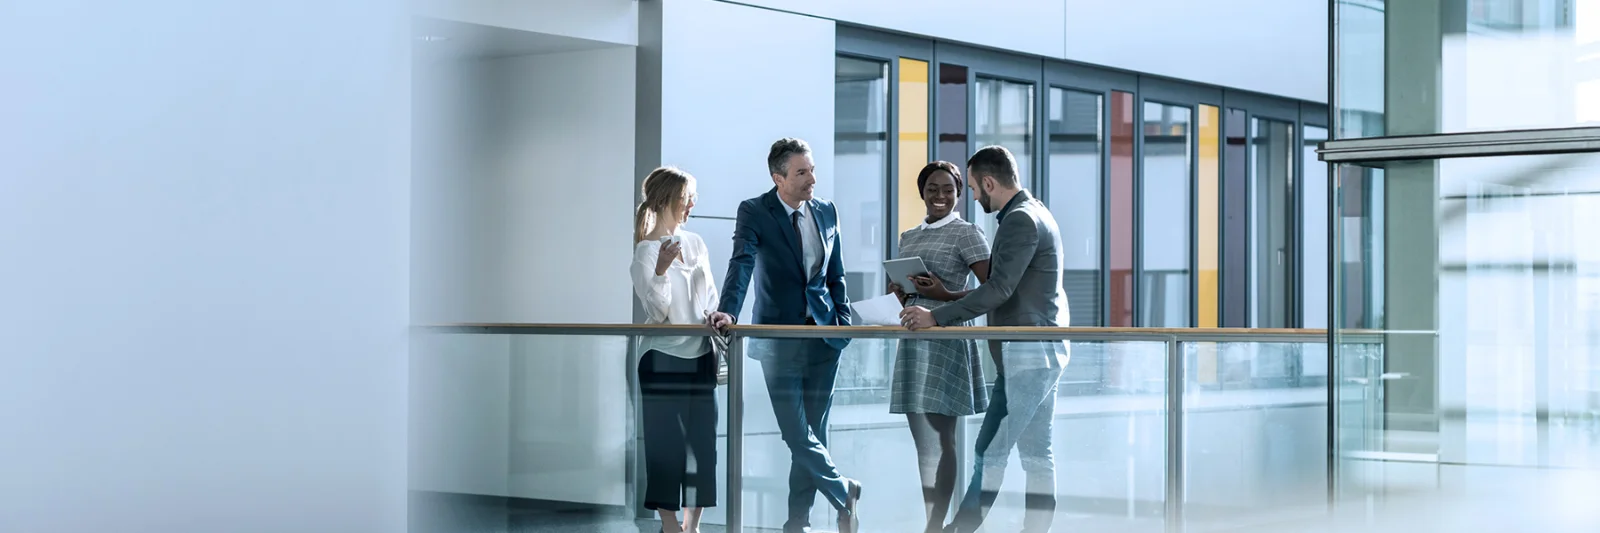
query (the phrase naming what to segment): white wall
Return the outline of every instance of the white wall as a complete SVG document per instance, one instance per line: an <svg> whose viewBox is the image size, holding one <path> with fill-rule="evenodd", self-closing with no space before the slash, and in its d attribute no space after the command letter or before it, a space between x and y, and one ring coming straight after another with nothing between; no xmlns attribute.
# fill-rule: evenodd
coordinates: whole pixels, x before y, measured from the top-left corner
<svg viewBox="0 0 1600 533"><path fill-rule="evenodd" d="M635 48L612 48L486 60L474 59L419 63L416 76L417 162L415 212L417 321L421 323L478 322L625 323L631 319L631 286L627 283L631 249L635 97ZM627 361L620 339L452 335L419 339L413 386L413 489L621 505L626 495Z"/></svg>
<svg viewBox="0 0 1600 533"><path fill-rule="evenodd" d="M0 144L0 414L0 530L37 532L226 530L246 533L296 531L395 532L405 529L409 131L405 19L380 0L330 3L299 0L254 4L153 0L140 2L7 2L0 17L0 64L6 65Z"/></svg>
<svg viewBox="0 0 1600 533"><path fill-rule="evenodd" d="M416 135L420 171L417 180L417 320L422 323L463 322L542 322L613 323L629 321L631 289L626 283L575 283L571 280L603 279L626 280L631 255L634 133L634 49L617 48L449 63L419 69L417 115L429 118Z"/></svg>
<svg viewBox="0 0 1600 533"><path fill-rule="evenodd" d="M741 201L764 193L773 186L765 161L772 142L783 137L798 137L810 143L818 170L817 197L831 198L835 176L833 165L835 39L832 21L710 0L660 0L645 7L642 17L640 99L660 108L659 115L640 114L639 174L659 164L676 165L696 176L700 184L696 217L734 217ZM719 287L731 252L732 220L697 218L687 227L705 237Z"/></svg>
<svg viewBox="0 0 1600 533"><path fill-rule="evenodd" d="M482 25L625 45L637 45L639 0L411 0L417 15Z"/></svg>
<svg viewBox="0 0 1600 533"><path fill-rule="evenodd" d="M967 0L886 0L864 1L842 0L740 0L745 4L760 6L860 25L874 27L1050 57L1059 57L1066 42L1062 22L1068 2L1057 0L989 0L980 3Z"/></svg>
<svg viewBox="0 0 1600 533"><path fill-rule="evenodd" d="M1066 0L1064 55L1066 59L1316 102L1327 102L1327 2L1319 0L1229 0L1225 2L1202 2L1175 0Z"/></svg>
<svg viewBox="0 0 1600 533"><path fill-rule="evenodd" d="M773 186L765 159L773 141L785 137L798 137L810 143L818 169L817 197L831 197L833 149L833 87L835 43L833 22L711 0L661 0L660 163L681 166L700 180L697 215L733 217L740 201L764 193ZM709 240L724 241L728 236L707 236Z"/></svg>

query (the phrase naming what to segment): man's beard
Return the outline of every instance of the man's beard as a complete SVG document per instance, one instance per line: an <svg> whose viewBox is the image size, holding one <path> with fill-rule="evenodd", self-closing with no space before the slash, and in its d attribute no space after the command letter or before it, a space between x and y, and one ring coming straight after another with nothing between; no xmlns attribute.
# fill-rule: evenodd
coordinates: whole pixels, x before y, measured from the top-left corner
<svg viewBox="0 0 1600 533"><path fill-rule="evenodd" d="M979 203L983 208L986 213L993 213L997 210L992 205L992 197L984 190L980 190L978 196Z"/></svg>

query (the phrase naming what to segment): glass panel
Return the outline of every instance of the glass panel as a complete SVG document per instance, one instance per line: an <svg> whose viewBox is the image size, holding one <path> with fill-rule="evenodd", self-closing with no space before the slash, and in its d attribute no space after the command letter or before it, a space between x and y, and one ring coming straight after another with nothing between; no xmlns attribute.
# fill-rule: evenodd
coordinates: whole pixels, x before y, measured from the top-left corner
<svg viewBox="0 0 1600 533"><path fill-rule="evenodd" d="M1034 85L987 78L979 76L976 83L975 110L976 147L995 145L1004 146L1012 153L1018 164L1018 178L1024 188L1032 186L1034 115ZM990 214L973 220L984 228L987 235L993 235L994 217Z"/></svg>
<svg viewBox="0 0 1600 533"><path fill-rule="evenodd" d="M1298 363L1308 350L1321 349L1322 343L1187 343L1182 344L1188 379L1185 389L1185 450L1186 518L1190 526L1213 531L1253 524L1264 524L1326 515L1327 496L1327 408L1326 379L1300 374ZM1289 374L1261 373L1263 367L1294 369ZM1201 378L1209 365L1217 379L1209 384Z"/></svg>
<svg viewBox="0 0 1600 533"><path fill-rule="evenodd" d="M1317 144L1327 140L1328 130L1320 126L1303 125L1301 162L1302 168L1302 204L1300 249L1301 257L1299 263L1302 273L1302 289L1300 294L1302 327L1322 329L1328 327L1328 285L1329 281L1328 232L1329 213L1328 208L1329 185L1327 165L1317 159Z"/></svg>
<svg viewBox="0 0 1600 533"><path fill-rule="evenodd" d="M889 169L887 157L889 108L888 63L840 57L836 61L835 109L835 171L838 176L850 178L835 180L833 201L838 205L843 229L849 233L842 240L846 279L852 300L864 299L886 292L882 266L885 250L885 192Z"/></svg>
<svg viewBox="0 0 1600 533"><path fill-rule="evenodd" d="M921 223L925 213L917 207L921 205L920 193L916 184L916 178L921 169L929 162L928 134L930 129L928 112L929 104L929 63L900 57L899 62L898 112L897 205L898 211L896 229L896 235Z"/></svg>
<svg viewBox="0 0 1600 533"><path fill-rule="evenodd" d="M1110 299L1108 325L1114 327L1132 327L1134 323L1134 173L1133 166L1135 129L1135 107L1132 93L1113 91L1111 100L1110 224Z"/></svg>
<svg viewBox="0 0 1600 533"><path fill-rule="evenodd" d="M421 334L412 336L410 400L410 522L412 531L456 531L479 530L542 531L580 526L593 530L656 530L657 519L642 512L645 484L629 480L643 479L646 454L685 442L682 429L670 435L647 431L646 417L679 403L659 394L660 373L644 373L632 341L625 337L462 334ZM726 442L723 421L725 388L717 387L712 373L707 394L694 403L689 419L705 423L689 435L706 440L713 455L701 463L715 472L714 486L725 487ZM703 520L708 524L723 524L726 496L718 491ZM700 362L674 359L665 369L680 370L673 362ZM641 383L649 388L641 398Z"/></svg>
<svg viewBox="0 0 1600 533"><path fill-rule="evenodd" d="M1050 92L1050 166L1049 207L1060 225L1063 248L1063 279L1070 309L1072 326L1101 326L1102 250L1102 196L1104 142L1102 131L1104 103L1102 94L1052 88Z"/></svg>
<svg viewBox="0 0 1600 533"><path fill-rule="evenodd" d="M1249 274L1250 270L1249 220L1248 117L1247 111L1229 108L1225 124L1226 142L1224 157L1225 170L1222 188L1222 267L1221 296L1222 310L1221 327L1247 327L1249 323Z"/></svg>
<svg viewBox="0 0 1600 533"><path fill-rule="evenodd" d="M856 115L852 122L870 124L872 144L863 147L862 153L854 153L858 147L836 146L840 175L852 177L836 181L836 201L843 205L862 205L853 215L841 208L841 216L856 217L853 225L841 225L850 237L843 240L846 283L851 300L859 301L888 292L882 264L886 251L884 226L887 222L887 210L882 204L888 176L887 146L889 113L889 64L848 58L839 58L840 79L836 96L836 116ZM925 162L927 150L927 63L901 58L899 65L899 150L897 194L901 217L920 218L923 210L915 190L915 176ZM881 340L862 340L848 347L851 355L837 385L845 394L840 401L856 401L858 396L874 397L886 386L892 363L892 346ZM836 125L842 136L847 123L836 119ZM842 161L846 156L857 162L847 169ZM846 82L844 77L848 71L856 80Z"/></svg>
<svg viewBox="0 0 1600 533"><path fill-rule="evenodd" d="M1408 134L1561 127L1593 124L1600 120L1600 72L1592 67L1593 54L1600 49L1600 5L1570 0L1475 0L1446 2L1396 2L1338 1L1339 48L1337 74L1344 125L1339 133L1341 138L1382 135L1386 129L1376 123L1387 106L1396 106L1388 120L1402 120L1400 127L1390 123L1387 134Z"/></svg>
<svg viewBox="0 0 1600 533"><path fill-rule="evenodd" d="M1020 531L1026 516L1028 491L1056 496L1055 514L1034 516L1052 521L1058 530L1111 530L1155 533L1163 531L1165 467L1165 344L1160 342L1120 342L1116 343L1073 343L1069 368L1081 365L1096 370L1073 379L1050 370L1021 371L1006 378L1007 422L1022 418L1032 404L1042 436L1008 447L1013 458L1005 463L998 497L983 523L985 531ZM972 341L897 341L899 372L914 374L913 368L940 368L949 378L935 383L896 379L876 395L835 385L831 407L816 395L827 422L817 427L838 475L861 481L868 491L860 532L920 533L929 521L925 487L937 486L938 446L919 449L904 411L928 410L914 405L968 406L976 393L983 398L982 411L992 408L990 391L981 376L972 376L979 355ZM774 356L782 350L816 350L820 340L746 339L746 362L743 513L746 530L779 531L790 516L789 500L792 454L779 429L777 415L796 416L797 411L772 407L792 404L788 363L797 359ZM966 491L975 474L973 456L984 413L948 417L962 444L955 446L953 494L939 497L951 505L948 513L934 518L941 524L952 520L958 503L952 498ZM836 510L826 497L817 495L799 512L815 530L834 530ZM835 371L824 362L808 368L818 382L843 378L854 354L846 350ZM1049 449L1054 459L1054 475L1028 470L1038 450ZM925 354L931 342L945 343L937 348L967 355L933 360ZM936 443L939 431L927 428ZM1016 353L1011 342L1003 352Z"/></svg>
<svg viewBox="0 0 1600 533"><path fill-rule="evenodd" d="M1342 453L1350 459L1383 458L1399 454L1461 464L1590 469L1600 465L1599 431L1593 423L1600 405L1600 275L1600 251L1593 245L1592 230L1600 220L1600 154L1570 154L1387 163L1381 180L1368 180L1366 186L1383 189L1384 224L1372 227L1382 238L1385 289L1375 294L1383 311L1385 355L1376 359L1341 348L1338 367L1345 382L1366 384L1365 391L1341 386L1340 393L1372 415L1364 426L1341 423L1340 441L1351 443Z"/></svg>
<svg viewBox="0 0 1600 533"><path fill-rule="evenodd" d="M1290 273L1292 269L1289 245L1293 207L1292 182L1294 152L1292 123L1257 118L1252 120L1250 154L1252 172L1250 213L1251 255L1250 285L1251 289L1250 327L1281 328L1289 326L1289 304L1291 297Z"/></svg>
<svg viewBox="0 0 1600 533"><path fill-rule="evenodd" d="M1191 162L1191 108L1146 101L1143 110L1144 137L1142 159L1141 203L1140 207L1142 232L1141 246L1140 325L1150 327L1190 327L1190 299Z"/></svg>
<svg viewBox="0 0 1600 533"><path fill-rule="evenodd" d="M1357 138L1383 135L1385 43L1385 2L1378 0L1340 1L1336 3L1338 51L1333 55L1336 89L1340 105L1337 138Z"/></svg>
<svg viewBox="0 0 1600 533"><path fill-rule="evenodd" d="M1219 223L1220 118L1218 107L1201 104L1199 118L1198 156L1197 225L1198 301L1197 306L1198 314L1197 327L1217 327L1219 323Z"/></svg>

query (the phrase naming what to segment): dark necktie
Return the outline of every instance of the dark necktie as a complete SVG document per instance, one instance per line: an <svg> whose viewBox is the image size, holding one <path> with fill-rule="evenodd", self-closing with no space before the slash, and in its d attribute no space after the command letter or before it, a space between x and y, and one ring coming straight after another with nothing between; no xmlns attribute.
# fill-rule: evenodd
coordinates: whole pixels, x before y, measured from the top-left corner
<svg viewBox="0 0 1600 533"><path fill-rule="evenodd" d="M804 240L801 231L800 218L801 212L797 210L791 214L792 226L795 232L795 237L799 240L798 244L801 251L800 256L801 265L806 279L809 280L810 274L810 266L804 255L805 249ZM810 316L808 311L805 321L806 325L815 325L815 321ZM802 301L809 301L804 287L802 287Z"/></svg>
<svg viewBox="0 0 1600 533"><path fill-rule="evenodd" d="M797 210L791 214L791 220L795 235L798 240L798 244L801 252L800 259L803 270L809 277L809 266L804 255L805 249L803 235L801 232L800 218L801 212Z"/></svg>

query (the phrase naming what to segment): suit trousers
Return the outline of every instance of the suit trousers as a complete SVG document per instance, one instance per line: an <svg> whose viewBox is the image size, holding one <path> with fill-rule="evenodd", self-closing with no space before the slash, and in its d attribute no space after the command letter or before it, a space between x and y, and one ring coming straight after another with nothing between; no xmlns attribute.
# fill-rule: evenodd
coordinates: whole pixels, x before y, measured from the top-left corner
<svg viewBox="0 0 1600 533"><path fill-rule="evenodd" d="M788 515L784 528L785 532L799 532L810 526L809 515L818 492L837 509L844 510L849 493L845 479L838 471L828 449L828 418L841 352L819 339L756 339L768 352L760 358L767 388L781 436L791 454L789 482Z"/></svg>
<svg viewBox="0 0 1600 533"><path fill-rule="evenodd" d="M1017 448L1026 475L1024 533L1044 533L1049 531L1055 508L1055 472L1051 447L1054 408L1061 368L1009 371L996 379L989 405L976 441L973 478L959 506L950 531L969 533L977 530L997 498L1012 448Z"/></svg>

